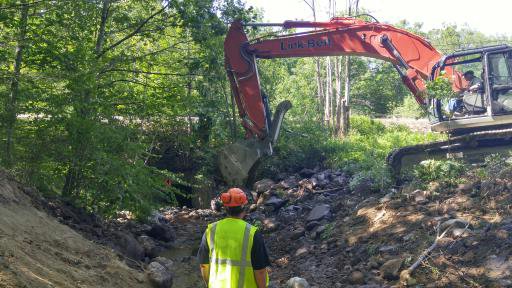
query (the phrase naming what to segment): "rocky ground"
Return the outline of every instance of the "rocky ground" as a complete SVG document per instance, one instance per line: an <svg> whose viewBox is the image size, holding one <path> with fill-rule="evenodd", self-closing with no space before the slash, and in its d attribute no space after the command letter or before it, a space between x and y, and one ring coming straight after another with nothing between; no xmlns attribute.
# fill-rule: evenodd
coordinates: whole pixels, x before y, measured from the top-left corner
<svg viewBox="0 0 512 288"><path fill-rule="evenodd" d="M272 261L271 273L272 287L389 287L396 286L431 287L512 287L512 173L498 173L491 179L484 180L469 173L455 185L433 182L421 189L408 186L373 192L367 182L349 186L350 176L338 171L319 169L305 169L295 174L279 175L279 179L261 179L247 192L253 200L247 220L263 231ZM211 209L170 208L157 211L146 224L134 223L129 212L121 212L116 219L107 222L56 199L41 199L36 193L2 174L0 188L0 287L203 287L195 257L202 234L207 224L223 217L222 213ZM285 284L293 277L302 277L310 286L292 286Z"/></svg>
<svg viewBox="0 0 512 288"><path fill-rule="evenodd" d="M311 287L390 287L394 286L443 287L512 287L512 227L511 204L512 178L507 177L484 181L468 181L455 187L448 187L434 181L427 189L419 190L409 186L387 191L369 192L363 183L351 191L346 187L350 177L338 171L305 170L277 181L264 179L256 183L251 192L255 201L247 220L262 229L272 260L271 278L273 287L293 287L285 285L288 279L298 276L306 280ZM177 238L193 254L207 223L219 218L221 214L208 210L174 209L161 212L180 233ZM193 259L188 255L181 258L181 263L188 263L189 278L199 277ZM414 270L408 270L428 248L432 249ZM175 287L198 287L177 282Z"/></svg>

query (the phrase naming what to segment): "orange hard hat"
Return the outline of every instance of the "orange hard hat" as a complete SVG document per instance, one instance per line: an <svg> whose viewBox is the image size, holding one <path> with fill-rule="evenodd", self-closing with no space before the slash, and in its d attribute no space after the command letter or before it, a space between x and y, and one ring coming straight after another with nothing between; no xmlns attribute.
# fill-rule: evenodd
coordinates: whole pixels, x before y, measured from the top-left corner
<svg viewBox="0 0 512 288"><path fill-rule="evenodd" d="M243 191L239 188L230 188L226 193L222 193L220 198L224 206L229 207L233 207L246 205L248 202L247 197Z"/></svg>

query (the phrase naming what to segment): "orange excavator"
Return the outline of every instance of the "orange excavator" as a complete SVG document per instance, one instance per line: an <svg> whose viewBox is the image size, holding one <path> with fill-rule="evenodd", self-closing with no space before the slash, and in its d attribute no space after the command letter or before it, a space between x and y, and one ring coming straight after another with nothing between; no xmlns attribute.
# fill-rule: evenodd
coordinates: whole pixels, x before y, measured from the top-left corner
<svg viewBox="0 0 512 288"><path fill-rule="evenodd" d="M512 131L512 46L499 45L470 49L445 55L439 52L424 38L393 26L376 22L370 22L355 18L334 18L327 22L289 21L282 23L250 23L232 22L225 40L225 66L242 125L245 130L245 138L225 147L219 155L220 171L228 183L244 185L262 157L273 154L273 147L277 140L285 113L292 107L289 101L280 102L272 118L267 96L262 92L257 66L257 59L347 55L369 57L383 60L391 63L400 75L404 84L412 93L418 103L428 111L433 131L449 133L449 140L399 148L390 153L387 159L396 176L405 167L421 159L432 157L462 157L472 161L491 153L507 151L511 147ZM451 82L459 103L456 111L447 111L447 100L427 96L425 83L444 76ZM315 29L276 37L249 40L244 30L244 26L277 26L285 29L300 28ZM468 89L469 82L454 67L471 67L482 79L476 88Z"/></svg>

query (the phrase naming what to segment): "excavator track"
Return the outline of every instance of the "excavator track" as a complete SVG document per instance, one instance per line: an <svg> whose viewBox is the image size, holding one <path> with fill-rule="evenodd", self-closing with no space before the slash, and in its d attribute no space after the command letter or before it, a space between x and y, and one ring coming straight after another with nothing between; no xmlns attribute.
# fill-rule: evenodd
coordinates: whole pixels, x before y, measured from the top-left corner
<svg viewBox="0 0 512 288"><path fill-rule="evenodd" d="M458 136L451 137L447 140L403 147L395 149L388 155L387 160L388 165L391 169L394 177L398 180L401 178L404 172L418 164L422 161L428 159L460 159L471 164L482 163L487 155L496 154L505 155L509 155L512 150L512 128L498 130L474 132Z"/></svg>

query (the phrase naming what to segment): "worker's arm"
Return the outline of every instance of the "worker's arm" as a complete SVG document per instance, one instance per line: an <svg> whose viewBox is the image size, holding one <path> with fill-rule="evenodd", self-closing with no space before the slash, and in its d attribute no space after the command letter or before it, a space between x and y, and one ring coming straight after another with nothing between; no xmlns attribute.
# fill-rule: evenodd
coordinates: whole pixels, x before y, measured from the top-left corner
<svg viewBox="0 0 512 288"><path fill-rule="evenodd" d="M202 277L205 282L206 286L208 286L209 278L209 273L210 265L208 264L201 264L200 267Z"/></svg>
<svg viewBox="0 0 512 288"><path fill-rule="evenodd" d="M264 269L256 270L252 270L254 271L254 275L256 282L258 288L266 288L267 282L266 284L267 274L267 270L265 267Z"/></svg>

